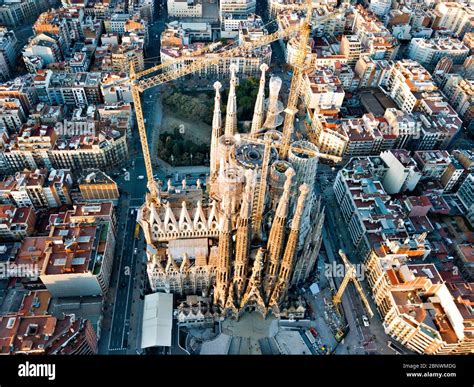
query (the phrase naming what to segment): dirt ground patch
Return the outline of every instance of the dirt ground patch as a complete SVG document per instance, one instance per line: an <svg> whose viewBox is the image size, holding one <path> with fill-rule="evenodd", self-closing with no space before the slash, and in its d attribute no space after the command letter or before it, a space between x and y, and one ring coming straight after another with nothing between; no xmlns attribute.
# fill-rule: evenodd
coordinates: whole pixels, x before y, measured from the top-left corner
<svg viewBox="0 0 474 387"><path fill-rule="evenodd" d="M192 141L198 144L210 144L211 134L211 126L205 123L196 121L188 120L175 116L172 112L165 108L163 112L163 117L162 124L160 129L160 133L173 133L174 129L179 128L182 124L184 129L183 137Z"/></svg>

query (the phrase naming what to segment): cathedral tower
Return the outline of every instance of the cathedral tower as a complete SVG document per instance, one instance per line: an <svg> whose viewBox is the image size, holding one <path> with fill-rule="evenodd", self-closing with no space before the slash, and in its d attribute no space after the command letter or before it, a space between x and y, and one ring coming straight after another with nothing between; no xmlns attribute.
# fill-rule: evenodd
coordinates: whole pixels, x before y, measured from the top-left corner
<svg viewBox="0 0 474 387"><path fill-rule="evenodd" d="M237 100L236 96L237 76L236 78L237 67L235 64L231 64L230 67L231 75L229 93L228 97L226 113L225 130L225 136L229 137L234 136L237 132Z"/></svg>
<svg viewBox="0 0 474 387"><path fill-rule="evenodd" d="M305 204L305 200L309 192L309 188L307 184L303 184L299 187L300 193L291 225L290 231L281 265L277 284L270 298L269 306L278 309L279 305L283 299L287 292L292 268L298 240L298 236L300 228L301 220Z"/></svg>
<svg viewBox="0 0 474 387"><path fill-rule="evenodd" d="M251 129L250 134L254 135L262 129L264 117L264 110L265 88L265 74L268 69L269 68L267 64L263 63L260 67L261 73L260 83L258 92L255 104L254 112Z"/></svg>
<svg viewBox="0 0 474 387"><path fill-rule="evenodd" d="M292 179L295 174L294 169L290 168L285 172L286 178L283 194L282 195L275 213L267 244L268 253L264 286L264 292L267 299L269 298L274 287L280 262L280 259L284 244L285 232L285 227L287 216L291 185Z"/></svg>
<svg viewBox="0 0 474 387"><path fill-rule="evenodd" d="M213 86L215 90L214 107L212 126L211 144L210 151L210 175L213 176L218 172L218 157L217 150L219 139L221 136L222 122L220 106L221 103L220 90L222 86L220 82L216 81Z"/></svg>

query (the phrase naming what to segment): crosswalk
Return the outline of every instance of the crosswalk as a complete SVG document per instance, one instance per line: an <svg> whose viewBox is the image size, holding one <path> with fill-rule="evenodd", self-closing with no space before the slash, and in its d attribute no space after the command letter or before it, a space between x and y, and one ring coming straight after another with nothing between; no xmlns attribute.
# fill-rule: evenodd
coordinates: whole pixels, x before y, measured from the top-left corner
<svg viewBox="0 0 474 387"><path fill-rule="evenodd" d="M124 347L120 348L109 348L109 351L121 351L126 350L126 348L122 348Z"/></svg>

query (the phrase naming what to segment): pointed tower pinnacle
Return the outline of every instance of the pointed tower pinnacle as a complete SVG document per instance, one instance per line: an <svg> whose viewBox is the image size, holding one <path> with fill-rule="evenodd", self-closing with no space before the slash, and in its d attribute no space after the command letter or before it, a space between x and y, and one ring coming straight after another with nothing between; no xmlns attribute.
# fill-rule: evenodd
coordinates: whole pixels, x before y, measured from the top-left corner
<svg viewBox="0 0 474 387"><path fill-rule="evenodd" d="M235 64L231 64L230 67L231 74L229 94L228 97L226 113L225 130L225 136L234 136L237 131L237 108L236 91L237 79L236 74L238 69Z"/></svg>
<svg viewBox="0 0 474 387"><path fill-rule="evenodd" d="M213 86L215 90L214 107L214 111L212 125L211 145L210 150L210 175L212 176L216 174L218 165L217 151L218 143L219 139L222 134L222 122L220 106L221 103L220 90L222 86L220 82L216 81Z"/></svg>
<svg viewBox="0 0 474 387"><path fill-rule="evenodd" d="M283 192L274 216L267 244L268 254L268 260L265 277L264 286L264 292L267 299L269 298L276 282L277 275L277 271L279 267L281 254L283 249L285 233L285 226L287 217L292 178L296 174L292 168L288 168L285 173L286 179Z"/></svg>
<svg viewBox="0 0 474 387"><path fill-rule="evenodd" d="M216 280L214 295L214 304L218 304L223 308L225 307L230 270L230 260L232 252L232 237L231 233L232 231L230 207L230 203L225 200L224 207L224 213L221 218L218 246L218 258Z"/></svg>
<svg viewBox="0 0 474 387"><path fill-rule="evenodd" d="M250 228L251 212L252 188L254 180L252 171L248 170L246 174L246 186L240 211L240 215L237 221L236 244L234 274L233 282L236 284L236 295L239 302L243 293L247 275L247 266L250 243L250 236L251 226Z"/></svg>
<svg viewBox="0 0 474 387"><path fill-rule="evenodd" d="M265 319L267 313L267 309L265 303L261 294L261 289L262 275L264 256L264 249L260 248L257 252L253 265L252 270L252 274L249 280L247 288L240 304L240 308L244 310L246 306L251 306L256 308L262 315Z"/></svg>
<svg viewBox="0 0 474 387"><path fill-rule="evenodd" d="M263 127L270 129L273 129L279 126L283 123L283 118L280 114L283 110L283 104L278 100L278 96L282 85L282 81L281 78L272 76L269 82L269 94L266 118Z"/></svg>
<svg viewBox="0 0 474 387"><path fill-rule="evenodd" d="M309 188L307 184L303 184L299 186L300 194L297 203L294 215L291 223L291 227L279 273L278 282L272 294L269 304L270 307L277 306L281 302L287 291L295 254L300 226L305 200L309 192Z"/></svg>
<svg viewBox="0 0 474 387"><path fill-rule="evenodd" d="M254 135L259 131L260 131L263 125L264 113L265 86L265 74L268 69L268 64L262 63L260 67L261 73L259 88L255 104L254 114L253 117L251 129L251 134Z"/></svg>

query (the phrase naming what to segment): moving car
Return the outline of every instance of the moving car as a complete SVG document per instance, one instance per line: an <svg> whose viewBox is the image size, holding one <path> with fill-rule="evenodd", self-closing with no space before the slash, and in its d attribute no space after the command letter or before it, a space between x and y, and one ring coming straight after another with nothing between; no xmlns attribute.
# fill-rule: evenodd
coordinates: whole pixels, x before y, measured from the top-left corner
<svg viewBox="0 0 474 387"><path fill-rule="evenodd" d="M362 318L364 326L368 327L370 324L369 320L366 315L363 315Z"/></svg>

